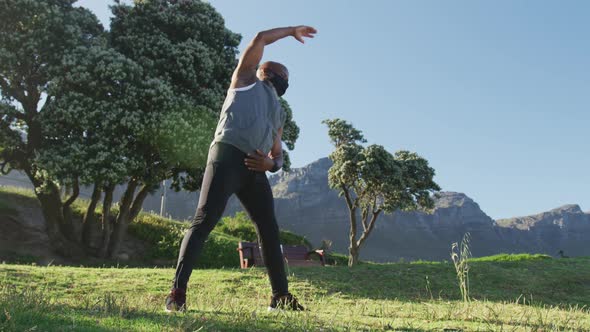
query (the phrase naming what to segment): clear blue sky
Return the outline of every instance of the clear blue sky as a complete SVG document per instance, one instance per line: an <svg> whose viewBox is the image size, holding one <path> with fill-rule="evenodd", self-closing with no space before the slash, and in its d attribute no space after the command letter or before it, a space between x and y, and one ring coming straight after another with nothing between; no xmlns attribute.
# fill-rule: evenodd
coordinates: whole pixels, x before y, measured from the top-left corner
<svg viewBox="0 0 590 332"><path fill-rule="evenodd" d="M332 148L321 120L338 117L351 122L364 133L369 142L383 145L392 152L401 149L413 150L428 159L437 172L436 180L444 190L464 192L478 202L484 211L494 218L518 216L541 212L569 203L578 203L586 210L590 209L590 196L587 189L590 184L590 27L590 2L586 1L404 1L262 1L211 0L210 3L225 17L227 28L244 36L240 51L257 31L279 26L307 24L319 29L316 38L302 45L291 39L283 40L267 47L264 59L284 62L291 71L290 89L285 96L290 103L301 132L295 150L291 153L294 167L300 167L329 154ZM93 10L103 22L108 23L110 1L82 0L78 3Z"/></svg>

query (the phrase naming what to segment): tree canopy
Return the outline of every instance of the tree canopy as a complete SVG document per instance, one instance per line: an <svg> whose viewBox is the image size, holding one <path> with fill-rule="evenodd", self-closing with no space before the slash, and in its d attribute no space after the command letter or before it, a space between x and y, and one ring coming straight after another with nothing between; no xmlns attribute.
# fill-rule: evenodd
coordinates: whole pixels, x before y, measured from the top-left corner
<svg viewBox="0 0 590 332"><path fill-rule="evenodd" d="M329 155L334 164L329 171L329 185L338 191L345 198L350 214L350 227L349 266L353 266L358 261L359 251L374 228L378 216L382 213L392 213L397 210L414 210L419 209L427 211L435 205L431 194L441 189L433 180L435 173L434 169L429 166L427 160L412 152L401 150L392 155L383 146L374 144L365 147L360 143L367 143L361 131L357 130L349 123L340 119L322 121L328 128L328 134L331 141L335 146L335 150ZM357 218L360 212L360 226Z"/></svg>
<svg viewBox="0 0 590 332"><path fill-rule="evenodd" d="M97 246L93 232L98 202L102 199L102 237L98 254L115 256L128 224L139 213L144 199L165 179L172 178L173 189L198 190L219 111L236 62L241 36L227 29L221 15L204 0L159 0L137 1L131 6L115 0L110 29L106 31L92 12L74 5L76 0L0 0L0 170L5 173L12 169L24 171L33 184L44 213L48 234L56 249L68 255ZM72 220L70 206L77 199L82 185L93 186L92 198L81 225ZM281 100L288 115L283 140L292 151L299 132L288 103ZM109 216L115 185L125 185L125 191L118 204L117 215ZM289 165L287 154L285 168Z"/></svg>

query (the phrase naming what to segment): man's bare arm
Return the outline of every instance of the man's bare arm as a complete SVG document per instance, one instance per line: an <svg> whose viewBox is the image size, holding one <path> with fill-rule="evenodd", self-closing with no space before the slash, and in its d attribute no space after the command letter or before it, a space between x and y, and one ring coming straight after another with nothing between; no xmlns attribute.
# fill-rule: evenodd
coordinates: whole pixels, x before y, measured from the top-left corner
<svg viewBox="0 0 590 332"><path fill-rule="evenodd" d="M304 44L304 37L312 38L317 31L313 28L308 26L298 26L296 27L291 27L277 28L260 32L252 40L240 58L239 62L232 76L232 80L230 88L240 88L254 83L256 79L256 69L262 58L265 46L271 44L280 39L291 36Z"/></svg>
<svg viewBox="0 0 590 332"><path fill-rule="evenodd" d="M282 168L284 159L283 160L282 140L282 136L283 128L281 127L278 131L277 137L276 137L270 152L269 155L271 159L272 159L274 164L273 168L270 169L271 172L276 172Z"/></svg>

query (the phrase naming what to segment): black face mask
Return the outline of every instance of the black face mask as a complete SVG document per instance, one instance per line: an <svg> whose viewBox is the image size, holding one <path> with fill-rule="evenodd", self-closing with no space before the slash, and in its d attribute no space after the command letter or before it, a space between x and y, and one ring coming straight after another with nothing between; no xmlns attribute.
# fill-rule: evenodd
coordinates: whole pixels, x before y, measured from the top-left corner
<svg viewBox="0 0 590 332"><path fill-rule="evenodd" d="M289 86L288 81L279 75L273 72L273 77L268 80L272 83L272 84L276 90L278 96L283 96Z"/></svg>

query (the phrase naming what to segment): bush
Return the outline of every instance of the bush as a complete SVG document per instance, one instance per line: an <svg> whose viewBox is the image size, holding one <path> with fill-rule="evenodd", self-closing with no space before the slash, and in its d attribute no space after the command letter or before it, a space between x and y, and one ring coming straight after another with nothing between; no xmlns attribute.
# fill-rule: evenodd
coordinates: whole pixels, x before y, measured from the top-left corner
<svg viewBox="0 0 590 332"><path fill-rule="evenodd" d="M330 252L325 255L326 265L347 266L348 264L348 259L349 261L348 255L331 252ZM359 264L363 264L365 262L359 261Z"/></svg>
<svg viewBox="0 0 590 332"><path fill-rule="evenodd" d="M141 213L135 222L131 223L129 227L129 233L147 244L149 249L146 255L146 259L168 261L172 263L176 261L180 246L185 232L188 228L189 224L176 221L147 213ZM206 242L202 252L197 262L197 267L209 268L232 267L239 266L239 259L236 251L238 239L234 237L223 234L217 231L213 231Z"/></svg>
<svg viewBox="0 0 590 332"><path fill-rule="evenodd" d="M220 232L235 237L241 241L250 242L258 242L256 230L253 223L245 212L238 212L232 217L224 217L218 224L215 229ZM288 245L303 245L311 249L312 247L311 243L303 237L289 231L280 231L279 235L281 244Z"/></svg>
<svg viewBox="0 0 590 332"><path fill-rule="evenodd" d="M136 220L129 225L129 233L132 235L145 242L148 247L148 251L145 258L152 259L173 260L177 257L179 248L185 231L188 225L169 219L163 218L153 214L144 213L140 213Z"/></svg>
<svg viewBox="0 0 590 332"><path fill-rule="evenodd" d="M214 230L205 243L203 251L197 263L197 267L208 268L232 267L236 268L240 266L239 257L237 250L238 244L238 239L215 231Z"/></svg>
<svg viewBox="0 0 590 332"><path fill-rule="evenodd" d="M233 217L225 217L216 225L215 230L225 234L233 236L237 238L242 241L253 242L257 242L257 236L255 228L245 212L239 212Z"/></svg>

